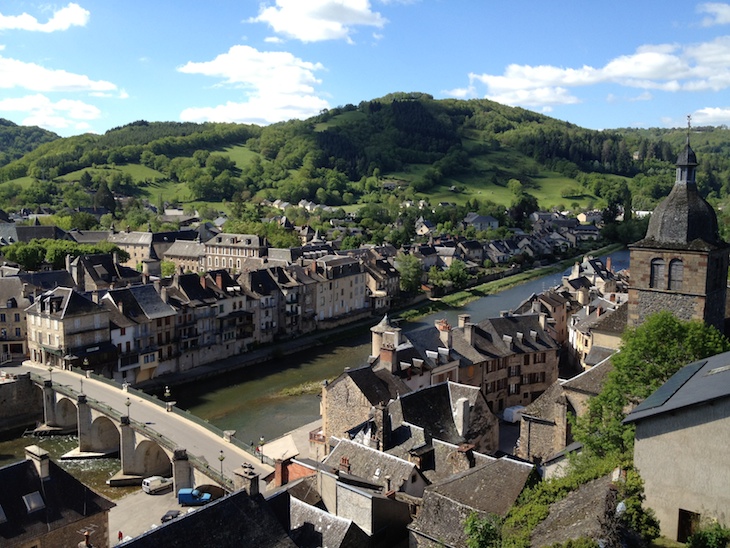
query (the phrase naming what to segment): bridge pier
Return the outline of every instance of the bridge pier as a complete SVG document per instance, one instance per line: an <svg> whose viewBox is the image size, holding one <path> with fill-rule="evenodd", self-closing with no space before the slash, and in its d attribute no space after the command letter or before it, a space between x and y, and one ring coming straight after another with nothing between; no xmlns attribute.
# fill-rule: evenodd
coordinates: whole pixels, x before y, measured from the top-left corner
<svg viewBox="0 0 730 548"><path fill-rule="evenodd" d="M54 428L59 426L56 417L56 407L55 392L53 388L52 381L46 380L43 385L43 396L44 418L44 424L49 427Z"/></svg>
<svg viewBox="0 0 730 548"><path fill-rule="evenodd" d="M128 417L122 415L121 420L120 450L121 468L121 474L130 476L139 475L137 469L135 461L135 451L136 447L135 440L135 434L132 428Z"/></svg>
<svg viewBox="0 0 730 548"><path fill-rule="evenodd" d="M87 402L86 395L84 394L79 394L77 398L77 428L79 444L79 452L90 452L94 451L91 430L92 421L91 410Z"/></svg>
<svg viewBox="0 0 730 548"><path fill-rule="evenodd" d="M179 489L194 487L194 478L193 469L188 458L186 449L180 448L174 449L174 452L172 465L174 488L176 494Z"/></svg>

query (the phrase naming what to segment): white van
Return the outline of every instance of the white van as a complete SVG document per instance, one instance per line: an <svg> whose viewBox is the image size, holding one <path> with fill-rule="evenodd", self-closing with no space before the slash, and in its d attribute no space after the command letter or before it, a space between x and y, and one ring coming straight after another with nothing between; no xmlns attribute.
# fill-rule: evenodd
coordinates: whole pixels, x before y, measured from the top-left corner
<svg viewBox="0 0 730 548"><path fill-rule="evenodd" d="M145 493L149 494L153 494L164 490L168 488L172 485L172 478L165 478L161 476L150 476L152 477L145 478L142 483L142 488Z"/></svg>

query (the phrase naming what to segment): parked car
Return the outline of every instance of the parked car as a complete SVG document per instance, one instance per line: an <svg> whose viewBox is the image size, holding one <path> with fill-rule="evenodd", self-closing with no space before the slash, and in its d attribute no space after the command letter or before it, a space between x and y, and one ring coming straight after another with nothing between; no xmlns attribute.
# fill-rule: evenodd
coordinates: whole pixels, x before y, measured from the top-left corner
<svg viewBox="0 0 730 548"><path fill-rule="evenodd" d="M178 504L185 506L197 506L206 504L211 501L211 493L201 493L198 489L190 488L179 489L177 496L178 496Z"/></svg>
<svg viewBox="0 0 730 548"><path fill-rule="evenodd" d="M176 518L181 514L180 510L169 510L162 516L161 521L163 524Z"/></svg>
<svg viewBox="0 0 730 548"><path fill-rule="evenodd" d="M160 476L150 476L152 477L145 478L142 483L142 490L148 494L152 494L163 491L167 489L172 487L173 483L172 478L167 478Z"/></svg>

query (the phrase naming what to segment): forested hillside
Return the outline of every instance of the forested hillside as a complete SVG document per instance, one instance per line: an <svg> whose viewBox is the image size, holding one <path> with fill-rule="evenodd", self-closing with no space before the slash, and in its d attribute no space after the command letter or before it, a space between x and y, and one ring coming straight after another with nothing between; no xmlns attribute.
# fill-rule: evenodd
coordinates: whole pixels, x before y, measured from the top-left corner
<svg viewBox="0 0 730 548"><path fill-rule="evenodd" d="M19 126L10 121L0 118L0 167L9 163L22 157L44 143L52 141L59 138L59 136L49 131L36 127L31 127Z"/></svg>
<svg viewBox="0 0 730 548"><path fill-rule="evenodd" d="M436 100L422 93L395 93L384 97L328 110L309 120L284 122L265 127L250 125L209 123L205 124L137 121L99 135L84 135L62 139L30 127L25 140L16 137L12 148L2 148L2 154L18 156L23 145L31 151L0 168L0 208L13 209L43 205L55 209L96 203L100 191L146 199L153 203L206 204L213 209L240 212L261 199L280 199L295 203L304 198L324 205L350 207L405 200L426 199L435 204L446 201L482 210L520 206L526 211L536 206L578 210L596 207L613 212L625 209L651 209L672 188L675 158L687 138L686 129L620 129L604 131L587 130L525 109L509 107L487 100ZM719 203L730 194L730 131L726 128L692 128L691 140L700 162L698 181L702 194Z"/></svg>

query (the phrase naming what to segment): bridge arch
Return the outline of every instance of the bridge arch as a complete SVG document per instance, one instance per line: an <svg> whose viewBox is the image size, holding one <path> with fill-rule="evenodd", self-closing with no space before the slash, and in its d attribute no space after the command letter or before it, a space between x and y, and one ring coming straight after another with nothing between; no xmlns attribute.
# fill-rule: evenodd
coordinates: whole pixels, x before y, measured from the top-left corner
<svg viewBox="0 0 730 548"><path fill-rule="evenodd" d="M77 405L69 398L64 396L58 399L55 406L55 420L58 426L65 429L77 428L78 423L77 412Z"/></svg>
<svg viewBox="0 0 730 548"><path fill-rule="evenodd" d="M157 475L168 477L172 475L172 463L169 457L162 447L155 442L148 440L144 440L139 443L135 449L134 461L144 476Z"/></svg>
<svg viewBox="0 0 730 548"><path fill-rule="evenodd" d="M105 453L110 453L119 452L120 448L120 433L115 423L108 417L103 415L99 415L92 421L90 432L93 442L95 451Z"/></svg>

